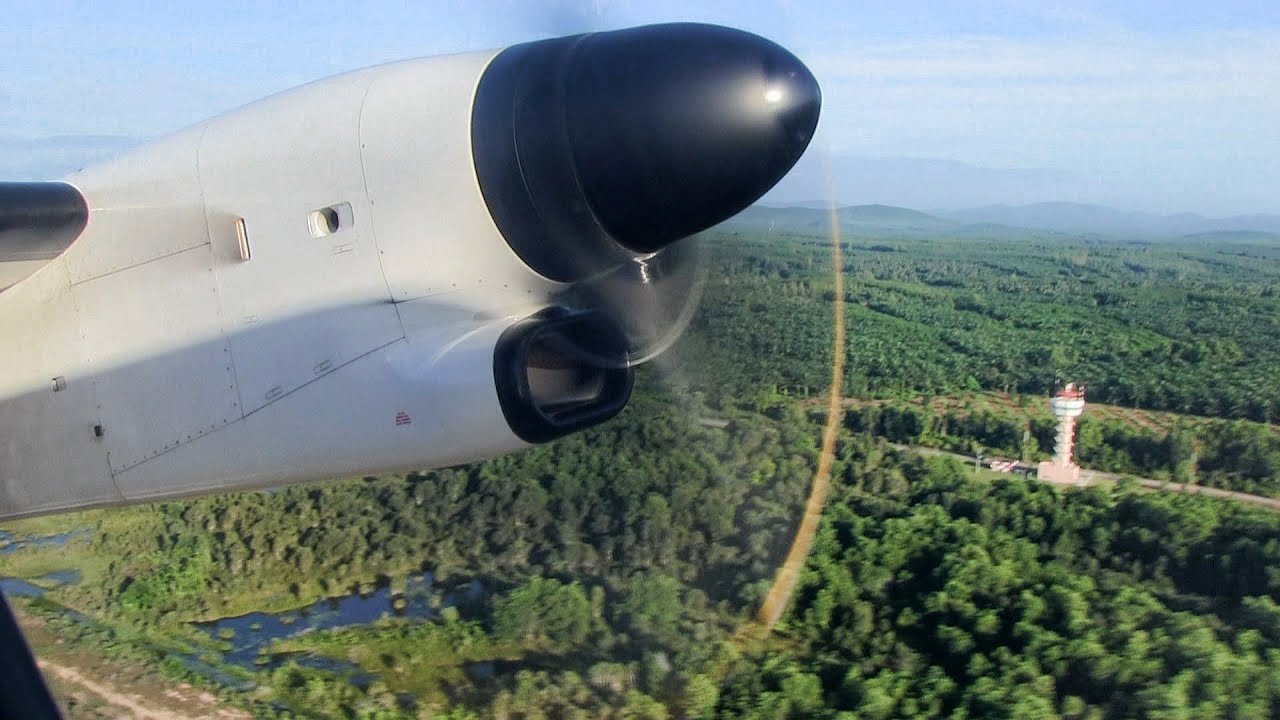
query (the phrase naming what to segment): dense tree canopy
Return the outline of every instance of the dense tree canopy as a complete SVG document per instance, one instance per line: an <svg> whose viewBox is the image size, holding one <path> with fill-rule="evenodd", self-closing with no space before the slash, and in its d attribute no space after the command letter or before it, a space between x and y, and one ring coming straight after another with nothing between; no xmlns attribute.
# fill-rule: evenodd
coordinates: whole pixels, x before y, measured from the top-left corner
<svg viewBox="0 0 1280 720"><path fill-rule="evenodd" d="M1058 377L1087 383L1092 401L1200 415L1269 422L1280 417L1280 350L1280 269L1274 246L1246 244L1207 246L1190 242L1126 241L1028 234L1022 237L880 238L845 234L844 253L848 333L846 387L855 395L885 397L982 389L1046 395ZM711 393L751 398L770 386L800 396L825 388L830 361L830 251L824 237L779 236L747 227L711 238L717 264L687 354L692 371L718 380Z"/></svg>

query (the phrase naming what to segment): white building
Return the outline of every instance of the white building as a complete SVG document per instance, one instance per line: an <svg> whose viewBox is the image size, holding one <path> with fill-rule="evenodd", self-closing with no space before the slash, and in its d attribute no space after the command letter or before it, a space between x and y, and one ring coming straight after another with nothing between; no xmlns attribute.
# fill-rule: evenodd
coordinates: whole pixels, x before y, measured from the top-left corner
<svg viewBox="0 0 1280 720"><path fill-rule="evenodd" d="M1079 484L1080 480L1080 469L1073 461L1074 435L1076 419L1082 414L1085 405L1084 388L1073 383L1068 383L1051 399L1051 409L1058 421L1053 460L1039 463L1038 478L1049 482Z"/></svg>

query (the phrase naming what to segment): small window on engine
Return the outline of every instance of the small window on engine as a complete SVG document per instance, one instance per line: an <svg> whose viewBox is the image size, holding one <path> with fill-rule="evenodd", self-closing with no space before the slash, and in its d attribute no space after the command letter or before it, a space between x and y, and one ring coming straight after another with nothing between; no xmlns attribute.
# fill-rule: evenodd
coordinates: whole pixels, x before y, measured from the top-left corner
<svg viewBox="0 0 1280 720"><path fill-rule="evenodd" d="M311 235L315 238L320 238L335 234L350 227L353 223L353 215L350 203L344 202L316 210L310 213L308 220L308 224Z"/></svg>

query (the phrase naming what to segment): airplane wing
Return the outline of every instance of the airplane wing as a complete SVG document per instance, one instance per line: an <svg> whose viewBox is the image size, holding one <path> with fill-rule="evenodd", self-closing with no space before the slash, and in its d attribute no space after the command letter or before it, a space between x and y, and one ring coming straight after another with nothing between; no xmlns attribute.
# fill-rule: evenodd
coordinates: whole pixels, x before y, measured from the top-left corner
<svg viewBox="0 0 1280 720"><path fill-rule="evenodd" d="M35 183L0 182L0 292L16 284L62 253L78 236L87 224L88 209L81 194L70 185L55 182Z"/></svg>
<svg viewBox="0 0 1280 720"><path fill-rule="evenodd" d="M58 720L61 716L22 633L2 593L0 593L0 668L5 669L0 674L0 718L20 718L28 720Z"/></svg>

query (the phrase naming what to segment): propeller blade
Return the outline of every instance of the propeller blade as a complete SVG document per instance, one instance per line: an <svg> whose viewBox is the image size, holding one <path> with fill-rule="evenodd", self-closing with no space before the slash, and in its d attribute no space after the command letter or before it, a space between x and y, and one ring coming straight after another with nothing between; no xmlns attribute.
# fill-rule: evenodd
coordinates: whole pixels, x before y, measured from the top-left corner
<svg viewBox="0 0 1280 720"><path fill-rule="evenodd" d="M700 300L707 267L708 249L697 237L679 241L653 254L634 257L612 269L577 282L556 299L567 307L601 310L616 323L627 340L626 366L634 366L648 361L670 348L688 326Z"/></svg>

